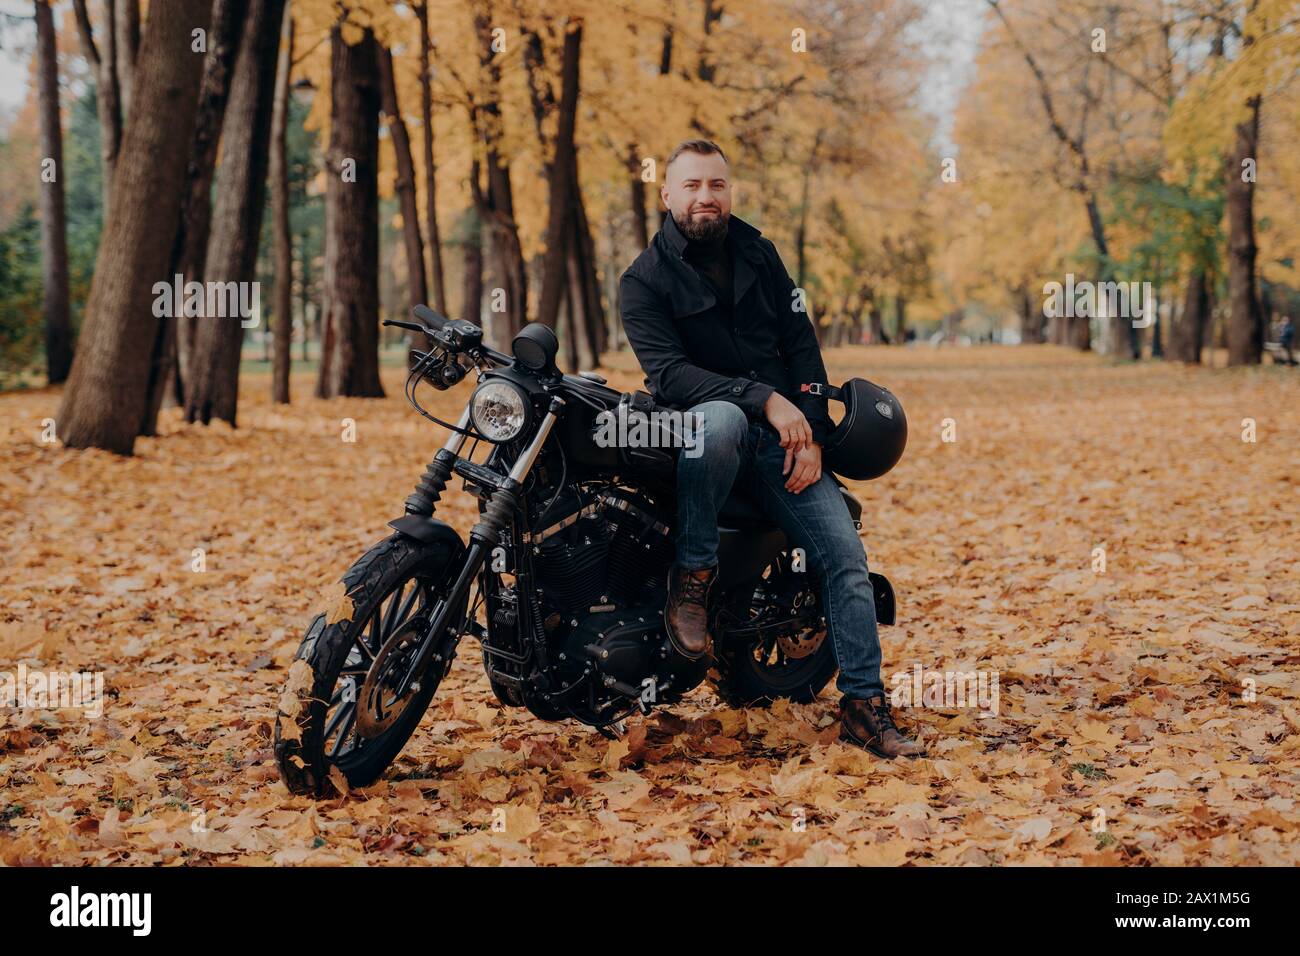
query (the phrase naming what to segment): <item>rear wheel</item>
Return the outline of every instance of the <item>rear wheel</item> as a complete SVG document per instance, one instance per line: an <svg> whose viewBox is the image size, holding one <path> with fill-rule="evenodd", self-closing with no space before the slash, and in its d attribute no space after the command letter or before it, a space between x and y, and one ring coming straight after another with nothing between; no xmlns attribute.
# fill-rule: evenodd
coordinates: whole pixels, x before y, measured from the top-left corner
<svg viewBox="0 0 1300 956"><path fill-rule="evenodd" d="M782 555L768 568L753 590L724 596L718 608L715 627L715 666L709 675L715 691L722 700L732 707L764 706L781 697L803 704L812 702L836 673L837 665L820 607L819 591L806 575L790 573L786 556Z"/></svg>
<svg viewBox="0 0 1300 956"><path fill-rule="evenodd" d="M351 619L327 623L325 615L315 617L295 657L275 728L275 753L285 785L294 793L324 795L332 766L340 770L351 788L372 784L394 760L416 728L450 663L452 650L464 624L467 599L463 598L449 619L449 632L444 636L441 659L433 658L411 688L399 697L397 687L456 574L463 550L450 543L426 545L398 533L375 546L348 571L343 580L353 604Z"/></svg>

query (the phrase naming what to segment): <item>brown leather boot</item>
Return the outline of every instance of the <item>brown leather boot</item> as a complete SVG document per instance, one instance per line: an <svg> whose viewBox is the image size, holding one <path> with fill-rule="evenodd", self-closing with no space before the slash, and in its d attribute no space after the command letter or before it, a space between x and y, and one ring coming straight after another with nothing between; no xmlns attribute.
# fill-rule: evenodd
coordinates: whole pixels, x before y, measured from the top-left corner
<svg viewBox="0 0 1300 956"><path fill-rule="evenodd" d="M915 757L925 755L926 751L923 745L903 735L894 722L887 699L883 694L866 700L842 698L840 703L841 713L841 727L840 740L861 747L878 756L890 759L898 756Z"/></svg>
<svg viewBox="0 0 1300 956"><path fill-rule="evenodd" d="M679 653L693 661L702 658L711 652L711 639L707 629L707 603L709 591L717 573L717 566L701 571L685 571L674 564L669 575L667 599L664 610L664 620L670 640Z"/></svg>

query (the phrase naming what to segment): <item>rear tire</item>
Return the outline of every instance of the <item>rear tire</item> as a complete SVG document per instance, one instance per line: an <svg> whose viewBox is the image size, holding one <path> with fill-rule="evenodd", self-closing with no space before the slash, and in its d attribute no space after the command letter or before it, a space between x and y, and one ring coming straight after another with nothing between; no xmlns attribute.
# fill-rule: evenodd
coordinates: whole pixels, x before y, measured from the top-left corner
<svg viewBox="0 0 1300 956"><path fill-rule="evenodd" d="M809 629L804 629L804 639L816 646L803 657L787 656L780 642L771 639L765 643L760 638L715 641L715 662L708 675L715 692L728 706L736 708L770 705L776 699L783 698L799 703L811 703L836 674L837 665L832 644L826 633L824 619L818 614L820 638ZM812 600L814 611L820 606L817 588L783 588L785 558L783 554L769 568L755 588L724 596L717 618L738 622L748 622L759 618L771 604L773 595L783 592L787 602L796 593L805 602ZM787 639L783 647L795 651L800 641ZM807 584L801 577L800 586Z"/></svg>
<svg viewBox="0 0 1300 956"><path fill-rule="evenodd" d="M400 701L401 711L376 735L364 740L356 733L357 715L368 665L394 633L417 629L423 614L426 626L434 603L454 579L463 550L447 543L424 544L399 533L372 547L344 576L343 581L353 602L352 619L327 623L324 614L314 618L296 654L294 668L300 660L310 666L310 677L291 671L289 686L282 697L274 734L274 750L283 781L292 793L320 796L326 794L332 766L341 770L350 788L362 788L377 780L402 749L420 721L450 663L450 655L442 662L432 661L419 682L420 688ZM463 623L467 596L450 618L453 628ZM297 724L297 733L284 734L289 722ZM346 712L349 701L353 708L350 722Z"/></svg>
<svg viewBox="0 0 1300 956"><path fill-rule="evenodd" d="M720 654L715 666L719 677L711 679L716 694L729 706L735 708L766 707L779 697L803 704L812 703L837 672L838 668L830 642L825 640L793 681L776 681L758 669L756 660L751 654L734 652Z"/></svg>

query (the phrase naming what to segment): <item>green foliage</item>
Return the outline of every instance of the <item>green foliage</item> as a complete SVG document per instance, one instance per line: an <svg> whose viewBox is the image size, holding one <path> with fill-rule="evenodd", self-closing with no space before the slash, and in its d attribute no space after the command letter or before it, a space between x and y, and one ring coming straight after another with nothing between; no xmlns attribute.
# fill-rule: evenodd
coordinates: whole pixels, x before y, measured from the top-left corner
<svg viewBox="0 0 1300 956"><path fill-rule="evenodd" d="M0 388L14 386L23 372L40 365L44 358L42 247L39 217L35 207L28 203L0 234ZM74 331L80 327L94 269L102 223L102 182L96 97L93 85L71 104L64 140L64 180L69 262L69 289Z"/></svg>
<svg viewBox="0 0 1300 956"><path fill-rule="evenodd" d="M295 277L295 306L306 282L306 299L311 302L319 302L323 295L324 195L310 195L310 186L320 172L322 161L318 133L304 127L311 108L290 95L286 145L288 168L291 240ZM273 225L268 192L266 211L263 216L258 268L265 290L273 289L275 284ZM270 314L274 306L274 295L263 294L263 307L272 325L279 317Z"/></svg>
<svg viewBox="0 0 1300 956"><path fill-rule="evenodd" d="M26 203L9 227L0 232L0 387L10 387L17 381L20 374L35 363L41 351L43 325L40 227L33 206Z"/></svg>
<svg viewBox="0 0 1300 956"><path fill-rule="evenodd" d="M94 269L103 222L100 134L97 110L96 90L92 85L71 105L64 142L65 190L68 236L71 307L74 328L80 327Z"/></svg>
<svg viewBox="0 0 1300 956"><path fill-rule="evenodd" d="M1195 188L1183 182L1168 183L1160 178L1158 170L1152 168L1137 178L1117 182L1109 189L1110 222L1141 237L1130 245L1127 256L1111 261L1112 274L1118 281L1152 281L1159 286L1177 283L1190 267L1204 269L1212 281L1219 273L1224 255L1224 238L1222 230L1225 197L1220 179L1207 180L1210 190Z"/></svg>

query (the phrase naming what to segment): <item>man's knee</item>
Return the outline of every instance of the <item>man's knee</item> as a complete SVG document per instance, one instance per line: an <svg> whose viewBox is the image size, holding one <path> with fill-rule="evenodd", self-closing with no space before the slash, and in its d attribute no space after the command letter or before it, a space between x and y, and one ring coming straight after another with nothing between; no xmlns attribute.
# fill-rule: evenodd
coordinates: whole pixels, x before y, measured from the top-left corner
<svg viewBox="0 0 1300 956"><path fill-rule="evenodd" d="M693 406L688 412L693 440L684 450L684 457L695 458L705 455L712 457L733 455L739 449L747 432L749 423L745 412L733 403L722 401L710 401Z"/></svg>

